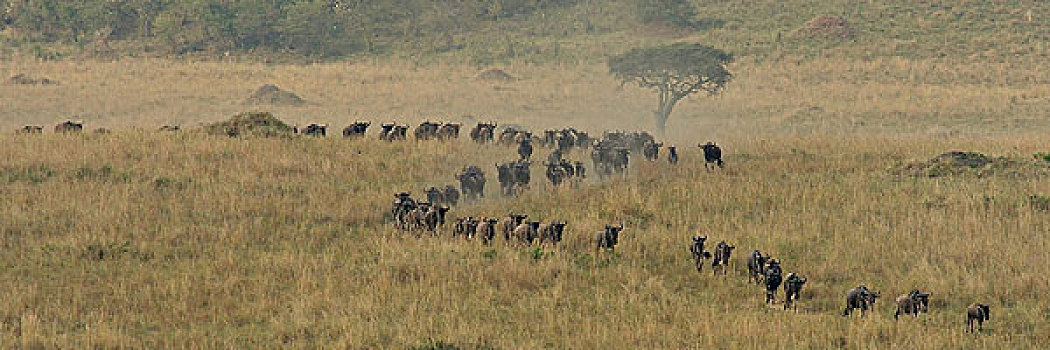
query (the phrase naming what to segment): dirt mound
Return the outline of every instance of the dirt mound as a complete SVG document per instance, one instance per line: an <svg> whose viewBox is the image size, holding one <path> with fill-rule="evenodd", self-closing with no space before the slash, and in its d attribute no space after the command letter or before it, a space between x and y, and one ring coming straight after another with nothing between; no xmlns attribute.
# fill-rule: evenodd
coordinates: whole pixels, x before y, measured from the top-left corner
<svg viewBox="0 0 1050 350"><path fill-rule="evenodd" d="M36 78L30 77L24 74L16 74L8 79L8 84L21 85L57 85L58 81L53 80L46 78Z"/></svg>
<svg viewBox="0 0 1050 350"><path fill-rule="evenodd" d="M476 77L476 79L485 81L500 82L512 82L518 79L500 69L489 69L479 73Z"/></svg>
<svg viewBox="0 0 1050 350"><path fill-rule="evenodd" d="M292 127L275 117L270 112L246 112L234 116L229 120L208 125L203 128L206 132L213 135L223 135L232 137L243 136L255 136L268 137L291 136L295 134Z"/></svg>
<svg viewBox="0 0 1050 350"><path fill-rule="evenodd" d="M925 162L913 162L899 167L895 172L900 175L924 177L961 176L970 175L980 177L997 175L1020 176L1026 177L1050 175L1047 165L1034 162L1003 157L991 157L975 152L952 151L937 156Z"/></svg>
<svg viewBox="0 0 1050 350"><path fill-rule="evenodd" d="M245 101L245 104L254 105L260 105L264 104L269 105L279 105L296 106L304 104L305 102L302 98L291 92L282 90L275 85L268 84L260 87Z"/></svg>
<svg viewBox="0 0 1050 350"><path fill-rule="evenodd" d="M807 22L801 27L794 32L794 36L798 38L808 38L831 39L835 38L846 39L853 37L853 30L846 19L838 16L828 15L824 14L816 17Z"/></svg>

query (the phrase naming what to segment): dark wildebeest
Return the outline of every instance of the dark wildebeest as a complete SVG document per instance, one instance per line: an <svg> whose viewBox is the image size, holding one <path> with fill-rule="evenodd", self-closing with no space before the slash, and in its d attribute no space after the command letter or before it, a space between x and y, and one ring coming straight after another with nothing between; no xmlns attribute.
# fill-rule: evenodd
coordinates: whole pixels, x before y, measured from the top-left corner
<svg viewBox="0 0 1050 350"><path fill-rule="evenodd" d="M450 209L446 206L436 204L429 207L429 210L424 213L424 224L427 231L431 232L435 232L438 227L444 226L447 213Z"/></svg>
<svg viewBox="0 0 1050 350"><path fill-rule="evenodd" d="M576 177L579 178L586 178L586 169L582 161L575 161L574 164L574 172Z"/></svg>
<svg viewBox="0 0 1050 350"><path fill-rule="evenodd" d="M552 245L556 245L561 242L564 231L564 227L566 226L566 222L562 221L553 221L549 223L539 226L540 245L550 242Z"/></svg>
<svg viewBox="0 0 1050 350"><path fill-rule="evenodd" d="M17 129L16 132L18 134L40 134L42 133L43 127L38 125L26 125L21 128Z"/></svg>
<svg viewBox="0 0 1050 350"><path fill-rule="evenodd" d="M717 274L720 270L724 276L727 272L726 269L729 263L733 249L735 249L735 246L730 245L724 241L720 241L715 248L712 266L713 273Z"/></svg>
<svg viewBox="0 0 1050 350"><path fill-rule="evenodd" d="M571 174L567 172L565 167L563 167L561 163L545 163L546 167L545 175L552 184L554 186L558 186L567 178L571 176ZM570 168L571 171L571 165Z"/></svg>
<svg viewBox="0 0 1050 350"><path fill-rule="evenodd" d="M397 125L393 127L393 128L389 136L389 141L402 141L407 140L407 136L408 126L406 125Z"/></svg>
<svg viewBox="0 0 1050 350"><path fill-rule="evenodd" d="M473 141L480 143L493 142L495 134L494 131L497 125L496 123L479 123L470 131L470 136Z"/></svg>
<svg viewBox="0 0 1050 350"><path fill-rule="evenodd" d="M57 124L54 128L54 133L62 133L83 132L83 123L81 122L67 121L62 123Z"/></svg>
<svg viewBox="0 0 1050 350"><path fill-rule="evenodd" d="M673 165L676 165L678 161L678 156L677 151L675 146L669 146L667 147L668 159L669 163Z"/></svg>
<svg viewBox="0 0 1050 350"><path fill-rule="evenodd" d="M538 230L541 222L535 221L530 222L523 222L516 227L513 232L512 236L517 239L521 243L527 245L532 245L532 244L538 236Z"/></svg>
<svg viewBox="0 0 1050 350"><path fill-rule="evenodd" d="M872 291L865 286L861 285L848 291L846 295L846 306L843 313L843 316L850 316L850 315L854 309L860 309L864 318L868 309L872 308L876 300L880 295L880 293L876 291Z"/></svg>
<svg viewBox="0 0 1050 350"><path fill-rule="evenodd" d="M972 333L974 332L974 323L976 320L977 326L977 331L979 332L983 331L983 323L990 319L990 310L989 306L983 304L975 303L968 306L967 311L967 332Z"/></svg>
<svg viewBox="0 0 1050 350"><path fill-rule="evenodd" d="M646 160L653 161L657 160L659 156L659 150L663 145L663 143L649 141L644 144L643 149L643 155Z"/></svg>
<svg viewBox="0 0 1050 350"><path fill-rule="evenodd" d="M713 142L708 142L702 145L697 145L703 149L705 164L705 168L712 168L716 165L720 168L724 168L724 163L722 159L722 149Z"/></svg>
<svg viewBox="0 0 1050 350"><path fill-rule="evenodd" d="M176 132L181 130L181 127L178 125L164 125L157 130L160 131L165 132L163 131L172 132Z"/></svg>
<svg viewBox="0 0 1050 350"><path fill-rule="evenodd" d="M521 160L526 160L526 161L530 159L534 149L532 145L531 139L523 139L519 144L517 149L517 153Z"/></svg>
<svg viewBox="0 0 1050 350"><path fill-rule="evenodd" d="M797 302L800 296L800 292L803 286L806 282L806 279L793 272L787 275L784 282L785 300L784 309L786 310L793 307L797 312Z"/></svg>
<svg viewBox="0 0 1050 350"><path fill-rule="evenodd" d="M296 133L308 136L322 137L326 136L327 124L321 124L311 123L304 128L300 130L297 126L293 126L293 131Z"/></svg>
<svg viewBox="0 0 1050 350"><path fill-rule="evenodd" d="M504 236L505 240L509 242L514 230L520 225L524 222L528 215L520 214L510 214L504 218L500 228Z"/></svg>
<svg viewBox="0 0 1050 350"><path fill-rule="evenodd" d="M782 270L779 263L774 259L770 259L768 262L764 272L764 279L766 291L766 302L767 304L775 302L775 293L783 281Z"/></svg>
<svg viewBox="0 0 1050 350"><path fill-rule="evenodd" d="M750 253L747 261L747 265L750 283L753 279L756 284L760 284L764 275L764 269L769 258L765 256L756 249L754 252Z"/></svg>
<svg viewBox="0 0 1050 350"><path fill-rule="evenodd" d="M412 211L417 208L417 203L413 200L408 192L402 192L395 194L395 198L391 212L393 218L396 226L401 229L409 229L409 223L406 216Z"/></svg>
<svg viewBox="0 0 1050 350"><path fill-rule="evenodd" d="M452 233L453 237L461 235L466 236L468 235L468 228L471 222L476 220L472 217L463 217L457 218Z"/></svg>
<svg viewBox="0 0 1050 350"><path fill-rule="evenodd" d="M446 203L446 200L444 196L444 192L442 190L435 187L428 187L424 192L427 198L427 202L437 205Z"/></svg>
<svg viewBox="0 0 1050 350"><path fill-rule="evenodd" d="M515 179L514 178L513 163L505 163L503 164L496 164L498 176L497 179L500 184L501 190L501 194L504 196L512 196L514 192Z"/></svg>
<svg viewBox="0 0 1050 350"><path fill-rule="evenodd" d="M446 185L443 195L446 203L451 206L457 206L460 198L460 191L456 189L455 185Z"/></svg>
<svg viewBox="0 0 1050 350"><path fill-rule="evenodd" d="M429 121L423 121L414 131L414 136L417 141L422 140L430 140L436 138L441 124Z"/></svg>
<svg viewBox="0 0 1050 350"><path fill-rule="evenodd" d="M355 121L354 123L344 128L342 132L342 135L347 138L356 138L361 137L365 135L368 127L370 126L370 122L364 121Z"/></svg>
<svg viewBox="0 0 1050 350"><path fill-rule="evenodd" d="M894 317L896 321L901 314L911 314L916 318L921 311L923 313L928 312L929 293L922 293L918 290L914 290L909 293L898 297L895 300L897 307Z"/></svg>
<svg viewBox="0 0 1050 350"><path fill-rule="evenodd" d="M529 187L531 181L530 168L531 162L525 161L518 161L512 164L511 170L513 175L514 188L513 189L515 195L522 193Z"/></svg>
<svg viewBox="0 0 1050 350"><path fill-rule="evenodd" d="M392 141L391 137L393 133L394 129L396 125L395 123L385 123L380 125L381 128L378 136L379 140Z"/></svg>
<svg viewBox="0 0 1050 350"><path fill-rule="evenodd" d="M443 126L442 124L436 134L438 140L447 140L458 139L461 126L461 124L457 123L445 123Z"/></svg>
<svg viewBox="0 0 1050 350"><path fill-rule="evenodd" d="M499 219L491 218L483 218L480 219L476 228L476 233L481 236L484 245L490 245L494 239L496 232L496 227Z"/></svg>
<svg viewBox="0 0 1050 350"><path fill-rule="evenodd" d="M701 272L703 267L704 259L711 257L711 253L704 250L704 246L706 241L708 237L706 236L703 237L697 236L692 238L692 242L690 246L690 252L695 264L695 266L698 272Z"/></svg>
<svg viewBox="0 0 1050 350"><path fill-rule="evenodd" d="M596 240L596 254L603 249L613 251L618 242L618 235L623 229L623 225L621 224L616 226L610 225L606 225L603 232L599 233Z"/></svg>
<svg viewBox="0 0 1050 350"><path fill-rule="evenodd" d="M486 181L484 172L478 166L467 166L455 177L459 180L464 196L469 199L476 199L480 197L484 197L484 189Z"/></svg>

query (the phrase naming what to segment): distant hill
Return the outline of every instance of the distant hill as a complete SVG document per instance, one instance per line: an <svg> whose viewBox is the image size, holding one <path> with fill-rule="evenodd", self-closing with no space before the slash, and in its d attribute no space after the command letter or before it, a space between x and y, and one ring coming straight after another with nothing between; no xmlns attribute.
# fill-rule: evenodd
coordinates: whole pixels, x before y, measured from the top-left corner
<svg viewBox="0 0 1050 350"><path fill-rule="evenodd" d="M259 2L207 0L181 1L159 0L125 1L86 0L74 1L45 0L37 1L0 0L0 53L24 52L46 59L72 55L182 55L205 56L233 55L272 58L335 59L349 57L390 56L422 61L459 58L480 65L502 62L565 63L596 61L631 47L675 41L699 41L757 59L787 56L845 56L863 58L895 56L914 58L961 57L1047 56L1050 31L1050 2L967 1L965 5L948 2L892 1L866 2L826 0L746 1L634 0L541 0L457 1L410 0L376 1L302 1L282 0ZM839 34L825 36L825 30ZM839 28L824 28L831 23Z"/></svg>

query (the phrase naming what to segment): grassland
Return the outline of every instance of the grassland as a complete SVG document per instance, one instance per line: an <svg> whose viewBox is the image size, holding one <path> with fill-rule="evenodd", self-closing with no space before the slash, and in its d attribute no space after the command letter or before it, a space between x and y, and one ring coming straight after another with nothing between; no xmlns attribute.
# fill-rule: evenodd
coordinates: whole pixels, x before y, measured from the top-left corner
<svg viewBox="0 0 1050 350"><path fill-rule="evenodd" d="M600 66L544 66L512 63L501 68L522 79L508 83L477 81L475 67L455 64L417 66L410 63L335 63L301 66L167 60L71 61L4 61L0 74L28 73L60 80L60 86L0 85L0 129L58 122L78 113L92 127L116 129L112 135L0 135L0 276L6 286L0 304L0 347L295 347L400 348L443 344L466 348L1030 348L1043 346L1050 335L1050 305L1042 295L1050 280L1039 268L1047 262L1047 211L1032 196L1050 196L1045 172L1030 169L987 176L924 178L894 175L893 168L951 150L969 150L1036 163L1031 154L1047 151L1047 66L1028 58L964 63L935 59L785 59L772 62L740 62L733 87L722 97L690 99L679 107L664 138L686 150L680 167L637 161L628 178L557 190L539 183L520 199L493 198L454 209L453 214L498 216L513 211L570 222L565 245L543 251L497 243L492 247L446 237L416 237L391 230L383 222L393 192L451 183L453 172L470 163L485 166L514 157L511 149L467 143L383 143L370 139L232 139L191 132L172 134L152 131L163 123L192 127L250 109L267 109L290 123L325 122L340 127L354 120L488 120L537 128L573 125L591 131L646 128L653 97L644 91L618 87ZM742 256L755 248L770 253L809 278L798 314L763 306L761 290L745 283ZM687 239L698 233L739 246L728 278L695 273L688 258ZM875 314L865 320L840 318L844 291L860 283L884 292ZM930 314L893 322L891 299L916 287L934 293ZM242 105L253 88L273 82L306 98L305 107ZM594 257L591 242L601 225L621 221L628 227L616 254ZM690 144L715 139L727 149L728 170L707 173ZM964 307L975 300L992 304L992 320L983 336L964 335Z"/></svg>

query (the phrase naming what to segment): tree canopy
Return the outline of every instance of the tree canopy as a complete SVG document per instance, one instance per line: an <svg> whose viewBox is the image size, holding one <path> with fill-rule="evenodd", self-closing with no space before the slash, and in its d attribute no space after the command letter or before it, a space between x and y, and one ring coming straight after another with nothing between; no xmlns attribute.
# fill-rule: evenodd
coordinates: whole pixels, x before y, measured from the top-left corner
<svg viewBox="0 0 1050 350"><path fill-rule="evenodd" d="M677 102L694 93L703 92L709 95L719 94L732 79L732 75L728 70L728 64L732 62L732 55L723 51L706 45L691 43L677 43L668 45L633 49L623 54L611 58L608 63L611 73L625 84L632 83L644 88L655 89L659 94L659 104L654 116L657 129L662 132L670 113Z"/></svg>

